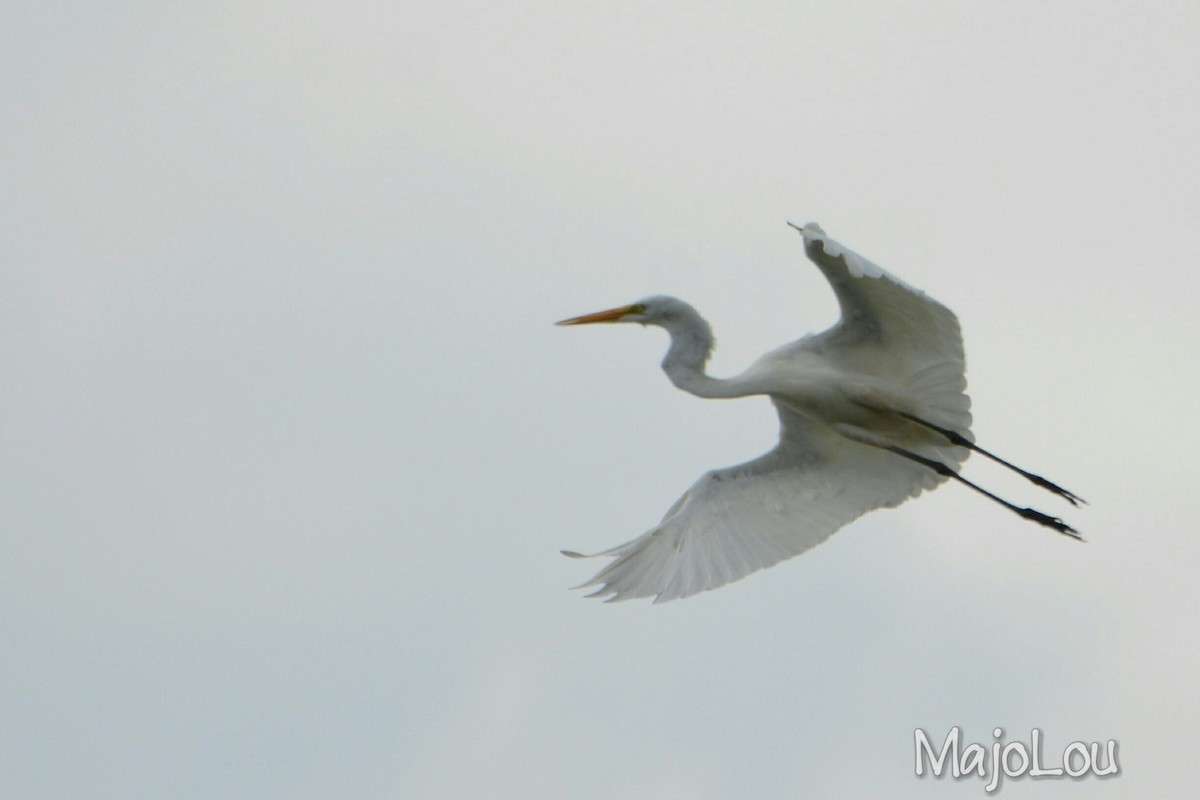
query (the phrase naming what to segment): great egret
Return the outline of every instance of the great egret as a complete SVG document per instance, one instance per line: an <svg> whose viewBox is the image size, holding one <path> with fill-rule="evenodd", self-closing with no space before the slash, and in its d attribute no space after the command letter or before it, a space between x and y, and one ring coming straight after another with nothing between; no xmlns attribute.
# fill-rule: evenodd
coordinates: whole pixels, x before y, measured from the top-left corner
<svg viewBox="0 0 1200 800"><path fill-rule="evenodd" d="M715 342L709 325L688 303L657 295L627 306L560 321L559 325L627 322L664 327L672 341L661 366L676 387L704 398L768 395L780 418L780 441L773 450L747 463L706 473L675 503L656 527L627 543L591 556L563 550L574 558L605 556L615 559L579 588L599 586L592 595L615 601L648 596L661 603L713 589L808 550L868 510L896 506L951 477L1027 519L1080 540L1078 532L1056 517L1009 503L957 474L970 451L979 452L1077 506L1081 498L974 445L960 329L951 310L828 237L815 222L800 227L788 222L802 234L807 255L823 272L838 298L842 318L832 328L769 352L736 378L716 379L703 372Z"/></svg>

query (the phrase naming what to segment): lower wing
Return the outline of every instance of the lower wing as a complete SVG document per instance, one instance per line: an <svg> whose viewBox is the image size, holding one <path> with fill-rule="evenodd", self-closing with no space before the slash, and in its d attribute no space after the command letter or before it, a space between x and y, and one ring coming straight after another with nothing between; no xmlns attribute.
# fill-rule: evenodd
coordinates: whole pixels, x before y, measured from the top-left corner
<svg viewBox="0 0 1200 800"><path fill-rule="evenodd" d="M607 556L615 559L582 587L600 587L590 596L607 597L609 602L645 597L665 602L713 589L811 549L852 520L873 509L895 506L944 480L930 470L885 451L850 441L781 407L781 441L776 448L759 458L741 465L706 473L672 506L658 526L630 542L592 556L563 551L574 558Z"/></svg>

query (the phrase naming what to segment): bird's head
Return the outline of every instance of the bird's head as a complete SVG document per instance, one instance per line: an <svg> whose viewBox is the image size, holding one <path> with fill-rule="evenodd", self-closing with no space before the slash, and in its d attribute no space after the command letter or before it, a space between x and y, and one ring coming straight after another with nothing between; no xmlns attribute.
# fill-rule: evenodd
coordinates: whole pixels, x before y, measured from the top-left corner
<svg viewBox="0 0 1200 800"><path fill-rule="evenodd" d="M694 310L684 302L672 297L664 296L652 296L629 305L563 320L555 324L562 325L579 325L584 324L625 322L668 327L671 323L695 314Z"/></svg>

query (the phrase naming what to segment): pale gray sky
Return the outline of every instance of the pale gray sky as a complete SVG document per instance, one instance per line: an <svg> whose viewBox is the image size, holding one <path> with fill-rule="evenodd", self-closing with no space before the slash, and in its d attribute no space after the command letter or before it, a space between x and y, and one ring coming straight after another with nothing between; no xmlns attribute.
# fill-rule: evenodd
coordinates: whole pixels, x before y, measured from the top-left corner
<svg viewBox="0 0 1200 800"><path fill-rule="evenodd" d="M1052 756L1073 740L1121 742L1118 780L1008 782L1003 797L1189 797L1200 707L1195 473L1197 357L1200 14L1191 3L803 3L747 4L541 3L9 3L0 19L0 711L0 794L25 798L731 798L983 796L982 783L914 778L913 728L990 745L996 725L1025 742L1037 726ZM978 441L1092 500L1078 512L978 461L968 471L1019 502L1062 514L1089 537L1084 546L1022 521L956 485L855 523L809 554L715 592L665 606L596 604L566 590L593 572L558 549L601 550L646 530L703 470L753 457L771 445L776 422L765 401L703 402L674 390L656 368L666 342L657 330L554 330L552 321L662 292L683 296L711 320L720 343L712 371L729 375L766 349L833 322L836 305L785 220L821 222L831 235L956 309L964 327Z"/></svg>

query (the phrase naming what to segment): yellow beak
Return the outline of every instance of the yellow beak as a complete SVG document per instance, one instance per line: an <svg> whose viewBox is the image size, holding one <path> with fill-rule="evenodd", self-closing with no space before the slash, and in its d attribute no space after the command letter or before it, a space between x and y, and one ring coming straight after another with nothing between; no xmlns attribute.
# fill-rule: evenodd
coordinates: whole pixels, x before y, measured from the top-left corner
<svg viewBox="0 0 1200 800"><path fill-rule="evenodd" d="M599 323L610 323L619 321L628 314L633 312L634 306L624 306L621 307L598 312L568 319L555 323L560 326Z"/></svg>

